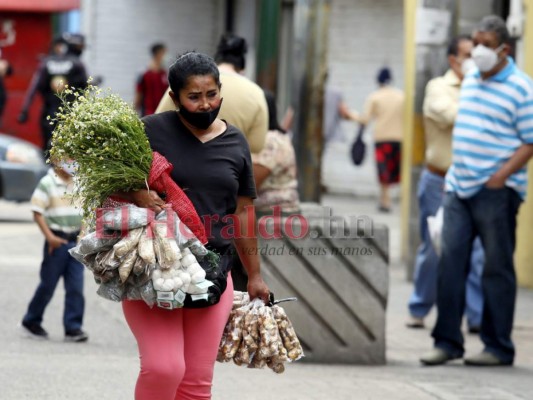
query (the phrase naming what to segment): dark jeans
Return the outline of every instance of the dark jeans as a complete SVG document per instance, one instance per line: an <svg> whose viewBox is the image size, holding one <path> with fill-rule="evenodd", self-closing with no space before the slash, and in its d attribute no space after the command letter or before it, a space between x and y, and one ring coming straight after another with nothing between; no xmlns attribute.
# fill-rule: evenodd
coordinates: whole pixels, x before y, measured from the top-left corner
<svg viewBox="0 0 533 400"><path fill-rule="evenodd" d="M435 303L437 294L438 257L431 242L428 229L427 218L436 214L443 201L444 195L444 178L425 169L420 177L417 196L419 201L421 243L418 249L415 262L414 289L409 301L409 310L411 315L418 318L425 318ZM484 254L480 239L476 238L470 260L470 272L467 279L466 298L466 316L469 327L479 327L481 323L483 302L481 279L484 261Z"/></svg>
<svg viewBox="0 0 533 400"><path fill-rule="evenodd" d="M485 346L485 351L492 353L504 362L513 362L515 352L511 337L516 295L516 281L513 258L515 242L516 215L522 200L517 192L510 188L496 189L483 188L479 193L469 199L459 199L455 193L447 193L444 200L444 223L442 235L442 254L438 269L438 280L437 303L438 313L437 322L432 334L436 346L454 355L462 356L464 352L464 340L460 329L465 303L465 283L468 274L472 244L476 235L480 236L485 252L485 262L482 280L482 286L484 301L480 336Z"/></svg>
<svg viewBox="0 0 533 400"><path fill-rule="evenodd" d="M65 298L63 320L65 331L69 331L80 329L83 321L84 307L83 285L84 269L83 265L74 259L67 251L76 245L75 241L71 241L54 250L50 256L48 253L48 243L46 242L44 248L44 257L41 266L40 276L41 280L39 285L29 305L28 310L22 321L31 324L42 324L43 316L46 307L52 298L59 279L63 276L65 289L66 293Z"/></svg>

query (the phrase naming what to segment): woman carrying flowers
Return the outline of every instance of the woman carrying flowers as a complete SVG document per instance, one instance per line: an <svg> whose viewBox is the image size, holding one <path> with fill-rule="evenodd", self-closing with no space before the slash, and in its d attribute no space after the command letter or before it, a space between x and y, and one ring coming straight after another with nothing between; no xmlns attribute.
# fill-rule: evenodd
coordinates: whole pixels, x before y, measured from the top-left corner
<svg viewBox="0 0 533 400"><path fill-rule="evenodd" d="M146 117L143 121L152 150L161 154L173 165L171 178L187 195L205 224L209 248L222 255L222 262L228 274L227 287L218 304L204 308L183 308L170 311L156 308L150 309L143 301L122 301L125 318L138 342L141 362L141 369L134 396L137 400L210 399L214 365L220 340L232 306L233 287L229 271L231 267L229 251L232 240L249 276L248 291L251 298L268 299L269 291L261 276L256 242L252 199L256 196L250 152L245 138L238 129L217 118L221 105L219 71L211 57L195 52L189 52L179 57L169 69L170 96L178 109ZM165 202L156 192L143 189L122 193L123 197L141 207L150 208L157 213L166 207Z"/></svg>

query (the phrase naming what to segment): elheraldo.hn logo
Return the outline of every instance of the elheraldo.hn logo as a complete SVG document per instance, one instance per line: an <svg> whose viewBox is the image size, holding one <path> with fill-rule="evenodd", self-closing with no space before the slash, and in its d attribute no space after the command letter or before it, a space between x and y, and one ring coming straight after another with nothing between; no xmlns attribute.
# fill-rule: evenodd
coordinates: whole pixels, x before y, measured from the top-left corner
<svg viewBox="0 0 533 400"><path fill-rule="evenodd" d="M373 220L366 215L342 217L333 215L331 207L321 207L318 212L306 215L299 213L283 214L280 206L271 206L272 212L257 217L257 230L253 222L256 217L254 207L246 207L247 218L245 225L241 224L241 219L237 214L217 215L204 215L200 216L204 226L207 238L212 240L214 229L219 230L221 238L230 240L240 238L248 238L257 236L262 239L281 239L285 237L289 239L370 239L374 237ZM106 212L113 209L97 209L96 227L97 237L106 238L129 235L128 229L130 216L128 207L122 207L120 221L108 220ZM162 224L167 226L167 234L173 236L175 229L179 230L183 237L192 237L192 233L188 226L188 221L179 221L172 212L165 218L156 218L153 210L146 210L146 224Z"/></svg>
<svg viewBox="0 0 533 400"><path fill-rule="evenodd" d="M334 215L331 207L321 207L320 212L306 215L296 213L282 216L281 210L279 206L272 206L272 213L258 217L258 237L265 239L279 239L284 236L290 239L302 239L306 238L319 239L369 239L374 237L373 220L368 216L364 215L343 217Z"/></svg>

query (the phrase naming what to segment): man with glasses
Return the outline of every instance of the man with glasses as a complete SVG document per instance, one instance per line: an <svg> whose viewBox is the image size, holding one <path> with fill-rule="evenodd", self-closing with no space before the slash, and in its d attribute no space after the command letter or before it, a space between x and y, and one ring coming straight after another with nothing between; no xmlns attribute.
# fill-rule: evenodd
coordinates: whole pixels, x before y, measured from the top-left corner
<svg viewBox="0 0 533 400"><path fill-rule="evenodd" d="M462 35L451 40L447 50L449 69L443 76L432 79L426 86L423 109L426 144L425 159L426 164L418 184L418 203L420 211L420 229L421 243L418 249L415 263L414 288L408 304L410 317L406 324L410 328L423 328L425 318L435 303L437 294L437 270L439 259L431 242L428 229L427 218L436 214L443 201L445 176L452 160L452 131L458 110L460 89L462 80L474 63L471 57L473 42L470 36ZM479 333L483 302L481 284L481 276L484 260L484 255L480 240L477 238L474 243L470 263L470 272L467 279L466 298L466 314L469 333Z"/></svg>

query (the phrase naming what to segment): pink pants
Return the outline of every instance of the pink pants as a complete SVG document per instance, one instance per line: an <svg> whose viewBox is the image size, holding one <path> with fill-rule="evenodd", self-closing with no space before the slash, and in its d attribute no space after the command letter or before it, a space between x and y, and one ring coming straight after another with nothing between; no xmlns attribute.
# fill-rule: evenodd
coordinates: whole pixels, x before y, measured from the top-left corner
<svg viewBox="0 0 533 400"><path fill-rule="evenodd" d="M198 400L211 399L211 390L214 366L222 334L231 310L233 299L233 286L231 275L229 275L227 288L218 304L207 308L167 310L155 307L151 309L142 301L123 301L123 310L126 320L138 343L141 367L135 390L135 400Z"/></svg>

